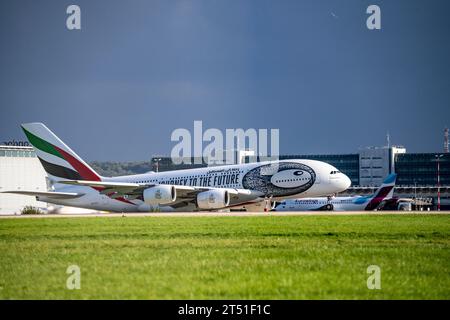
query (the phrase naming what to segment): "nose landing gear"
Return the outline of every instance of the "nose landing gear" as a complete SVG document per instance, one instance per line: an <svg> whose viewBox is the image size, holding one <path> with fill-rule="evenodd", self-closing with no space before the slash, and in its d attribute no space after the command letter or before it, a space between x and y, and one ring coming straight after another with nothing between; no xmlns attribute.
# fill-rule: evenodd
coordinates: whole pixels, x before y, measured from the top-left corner
<svg viewBox="0 0 450 320"><path fill-rule="evenodd" d="M327 203L324 208L325 211L332 211L334 208L332 203L330 203L332 199L336 196L336 194L332 194L332 195L327 196Z"/></svg>
<svg viewBox="0 0 450 320"><path fill-rule="evenodd" d="M264 201L265 201L264 212L266 212L270 211L274 209L276 205L276 202L272 200L273 196L269 196L271 197L266 197Z"/></svg>

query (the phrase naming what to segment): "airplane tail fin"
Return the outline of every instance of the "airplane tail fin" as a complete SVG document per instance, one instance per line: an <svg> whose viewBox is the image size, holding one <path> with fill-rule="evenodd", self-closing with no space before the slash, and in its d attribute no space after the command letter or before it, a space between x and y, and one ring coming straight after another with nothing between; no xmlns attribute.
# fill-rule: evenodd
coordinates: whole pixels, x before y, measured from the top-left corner
<svg viewBox="0 0 450 320"><path fill-rule="evenodd" d="M22 128L29 141L33 146L40 161L44 169L48 174L50 179L55 181L60 180L80 180L101 181L101 177L85 162L61 140L49 129L43 123L27 123L21 125Z"/></svg>
<svg viewBox="0 0 450 320"><path fill-rule="evenodd" d="M395 174L389 174L384 180L382 185L378 188L368 204L365 209L366 210L373 210L377 208L383 200L387 200L392 198L396 181L397 175L397 174L393 173Z"/></svg>

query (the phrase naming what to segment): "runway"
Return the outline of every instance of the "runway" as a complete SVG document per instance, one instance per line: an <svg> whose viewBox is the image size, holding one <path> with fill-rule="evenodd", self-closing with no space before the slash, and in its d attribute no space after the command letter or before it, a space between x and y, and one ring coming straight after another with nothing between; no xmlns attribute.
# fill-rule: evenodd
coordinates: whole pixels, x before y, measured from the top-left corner
<svg viewBox="0 0 450 320"><path fill-rule="evenodd" d="M240 216L245 217L270 216L331 216L354 215L398 215L413 214L422 215L435 214L446 215L450 214L450 211L357 211L335 212L324 211L282 212L276 212L273 211L269 212L164 212L144 213L140 212L136 213L99 213L81 214L71 213L28 215L0 215L0 219L29 219L52 218L79 218L83 217L94 218L129 217L151 217L155 218L168 217L224 217L231 216L236 217Z"/></svg>

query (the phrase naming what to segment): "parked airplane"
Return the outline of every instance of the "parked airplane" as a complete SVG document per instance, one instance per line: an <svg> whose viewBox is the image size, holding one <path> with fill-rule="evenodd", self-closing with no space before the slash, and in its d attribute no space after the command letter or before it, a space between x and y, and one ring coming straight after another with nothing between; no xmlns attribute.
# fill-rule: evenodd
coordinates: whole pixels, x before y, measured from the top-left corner
<svg viewBox="0 0 450 320"><path fill-rule="evenodd" d="M309 198L285 200L279 203L274 209L274 211L308 211L312 210L341 211L355 211L374 210L379 207L382 201L392 199L396 178L396 174L389 174L383 183L376 191L373 195L369 196L340 197L330 198L325 197L317 198Z"/></svg>
<svg viewBox="0 0 450 320"><path fill-rule="evenodd" d="M250 211L261 211L267 208L267 202L293 197L320 196L333 194L346 190L350 185L350 179L332 166L324 162L309 160L296 160L276 161L172 171L115 177L103 177L98 174L60 139L42 123L28 123L21 126L34 149L51 182L53 190L46 192L24 191L9 191L18 194L36 196L37 200L54 204L106 211L125 212L150 211L154 209L191 211L202 210L214 210L228 208L244 208Z"/></svg>

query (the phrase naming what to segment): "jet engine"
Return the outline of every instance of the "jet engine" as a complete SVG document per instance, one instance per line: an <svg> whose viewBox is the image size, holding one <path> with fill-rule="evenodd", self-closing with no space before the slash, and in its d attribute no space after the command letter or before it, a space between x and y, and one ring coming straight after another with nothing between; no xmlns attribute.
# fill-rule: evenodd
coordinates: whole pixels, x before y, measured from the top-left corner
<svg viewBox="0 0 450 320"><path fill-rule="evenodd" d="M153 206L157 205L161 205L173 203L176 199L176 190L174 186L166 185L161 185L148 188L143 191L143 198L145 203Z"/></svg>
<svg viewBox="0 0 450 320"><path fill-rule="evenodd" d="M212 209L220 209L228 206L230 201L230 197L227 190L210 190L202 192L197 195L197 204L198 208L207 210Z"/></svg>

